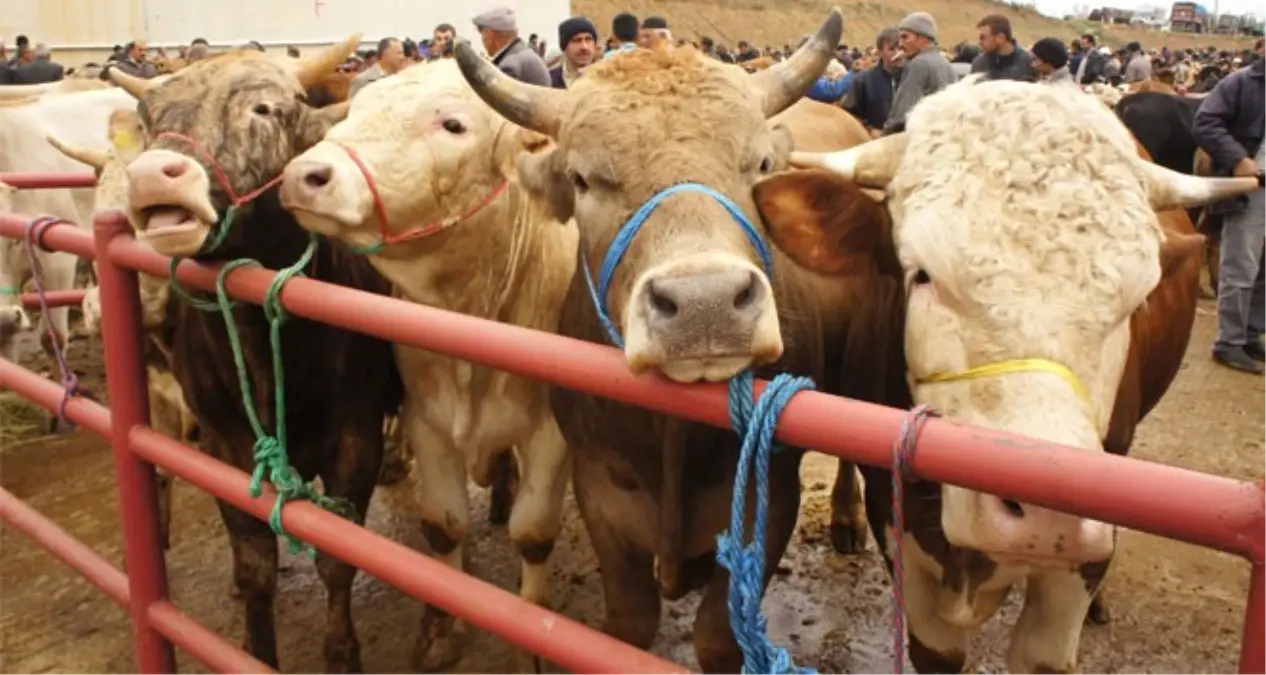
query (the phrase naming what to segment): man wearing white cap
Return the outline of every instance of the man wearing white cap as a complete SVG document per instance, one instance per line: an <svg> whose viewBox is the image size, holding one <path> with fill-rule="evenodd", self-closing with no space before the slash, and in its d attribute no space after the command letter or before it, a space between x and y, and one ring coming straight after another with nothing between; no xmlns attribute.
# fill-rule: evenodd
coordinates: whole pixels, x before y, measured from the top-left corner
<svg viewBox="0 0 1266 675"><path fill-rule="evenodd" d="M474 17L473 22L479 33L486 52L492 56L492 61L502 72L519 81L545 87L551 87L551 81L548 70L539 55L528 46L519 36L516 15L510 7L496 7Z"/></svg>

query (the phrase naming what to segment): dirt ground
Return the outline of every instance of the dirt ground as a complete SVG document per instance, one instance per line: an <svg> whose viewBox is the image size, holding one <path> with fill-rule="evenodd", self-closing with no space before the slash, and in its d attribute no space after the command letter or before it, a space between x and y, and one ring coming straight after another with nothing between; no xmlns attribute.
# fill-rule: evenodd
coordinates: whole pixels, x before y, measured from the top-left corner
<svg viewBox="0 0 1266 675"><path fill-rule="evenodd" d="M1084 672L1234 672L1249 569L1235 557L1127 531L1109 577L1114 623L1084 630L1081 667ZM891 667L891 598L878 557L873 552L850 559L833 554L826 531L835 460L811 453L802 469L806 488L800 527L765 602L774 641L790 648L796 661L826 672L888 672ZM130 633L125 614L70 570L14 532L0 528L0 669L4 672L133 672ZM1185 366L1167 397L1142 426L1133 451L1139 457L1247 480L1263 478L1263 380L1217 367L1207 357L1215 322L1210 301L1203 302ZM6 438L0 458L2 484L119 564L122 558L111 458L107 444L84 432L22 440ZM241 614L231 595L230 554L212 499L177 481L174 502L174 535L168 563L175 604L212 629L241 640ZM367 672L405 672L421 612L420 603L364 574L358 576L355 609ZM284 549L277 607L281 667L290 672L322 672L323 590L310 561L286 555ZM603 610L597 565L573 504L568 503L565 529L555 553L554 607L566 615L596 627ZM487 495L479 492L473 502L471 565L474 574L512 590L519 569L504 528L487 525ZM410 483L379 489L369 515L371 528L421 550L424 546L410 504ZM696 668L688 636L697 595L665 606L665 620L654 649L659 654ZM454 672L506 672L515 669L514 652L496 637L472 630L465 657ZM1000 672L1006 632L1017 614L1016 595L976 642L978 672ZM97 343L82 339L72 344L71 360L83 369L87 385L102 393ZM41 433L11 400L0 409L5 421L25 420L24 435ZM181 672L206 672L202 664L181 653Z"/></svg>

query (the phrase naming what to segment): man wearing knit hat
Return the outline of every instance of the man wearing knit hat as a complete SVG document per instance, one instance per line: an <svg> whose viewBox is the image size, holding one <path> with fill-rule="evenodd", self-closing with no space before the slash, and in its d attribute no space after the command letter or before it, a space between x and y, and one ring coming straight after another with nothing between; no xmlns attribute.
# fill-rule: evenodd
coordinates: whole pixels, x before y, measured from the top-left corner
<svg viewBox="0 0 1266 675"><path fill-rule="evenodd" d="M480 35L484 48L501 71L518 81L545 87L550 87L550 76L542 58L519 37L516 17L513 9L505 6L493 8L473 18L473 22Z"/></svg>
<svg viewBox="0 0 1266 675"><path fill-rule="evenodd" d="M904 130L907 114L924 98L957 81L953 68L936 45L937 27L932 16L925 12L915 12L904 18L898 26L899 43L906 56L906 61L898 88L893 100L889 117L884 127L884 134L893 134Z"/></svg>
<svg viewBox="0 0 1266 675"><path fill-rule="evenodd" d="M1067 86L1075 89L1079 88L1069 69L1068 63L1069 59L1068 50L1063 41L1053 37L1047 37L1033 44L1031 51L1032 59L1032 66L1042 84Z"/></svg>
<svg viewBox="0 0 1266 675"><path fill-rule="evenodd" d="M564 89L570 87L572 83L594 59L598 48L598 35L594 24L586 18L578 16L565 19L559 26L559 44L562 50L562 62L550 71L551 84L555 88Z"/></svg>

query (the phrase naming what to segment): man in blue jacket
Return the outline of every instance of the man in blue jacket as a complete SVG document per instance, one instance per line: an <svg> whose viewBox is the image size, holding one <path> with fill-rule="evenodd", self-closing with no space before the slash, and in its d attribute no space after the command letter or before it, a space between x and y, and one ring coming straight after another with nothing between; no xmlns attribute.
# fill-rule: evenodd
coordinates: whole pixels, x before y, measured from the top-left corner
<svg viewBox="0 0 1266 675"><path fill-rule="evenodd" d="M1212 212L1224 214L1218 289L1218 332L1212 354L1215 361L1236 370L1258 374L1262 373L1266 352L1261 341L1266 329L1266 282L1263 269L1264 248L1266 244L1266 195L1260 187L1255 193L1210 206ZM1266 128L1266 63L1263 59L1263 40L1259 38L1254 48L1259 58L1249 67L1233 73L1218 84L1204 101L1193 119L1192 134L1198 145L1211 156L1215 172L1220 175L1257 176L1266 162L1263 152L1263 138Z"/></svg>

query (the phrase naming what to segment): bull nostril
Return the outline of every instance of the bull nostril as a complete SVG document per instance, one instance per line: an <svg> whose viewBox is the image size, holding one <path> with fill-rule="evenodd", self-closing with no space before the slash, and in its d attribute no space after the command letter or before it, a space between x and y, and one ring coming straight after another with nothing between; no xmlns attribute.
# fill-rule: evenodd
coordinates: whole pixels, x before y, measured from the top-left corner
<svg viewBox="0 0 1266 675"><path fill-rule="evenodd" d="M309 188L318 189L325 187L331 180L333 171L331 165L322 165L313 168L306 172L303 177L304 185Z"/></svg>
<svg viewBox="0 0 1266 675"><path fill-rule="evenodd" d="M656 288L656 284L652 281L647 288L648 301L653 310L663 318L671 319L676 316L679 310L677 303L670 298L665 294Z"/></svg>
<svg viewBox="0 0 1266 675"><path fill-rule="evenodd" d="M744 310L754 304L757 298L759 287L755 273L749 273L747 283L735 296L733 302L734 309Z"/></svg>
<svg viewBox="0 0 1266 675"><path fill-rule="evenodd" d="M1003 505L1009 514L1017 518L1022 518L1025 514L1021 505L1017 501L1006 499L1001 500Z"/></svg>
<svg viewBox="0 0 1266 675"><path fill-rule="evenodd" d="M188 163L183 161L176 162L169 162L162 167L163 174L169 178L176 179L184 175L188 170Z"/></svg>

